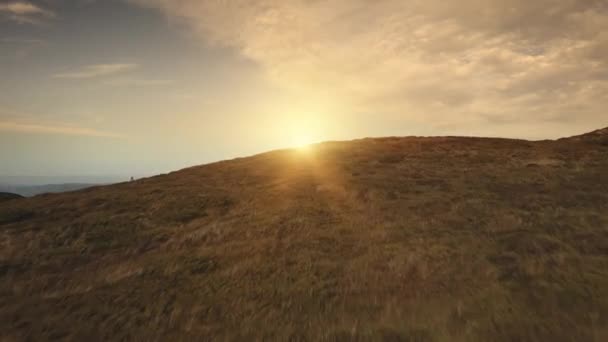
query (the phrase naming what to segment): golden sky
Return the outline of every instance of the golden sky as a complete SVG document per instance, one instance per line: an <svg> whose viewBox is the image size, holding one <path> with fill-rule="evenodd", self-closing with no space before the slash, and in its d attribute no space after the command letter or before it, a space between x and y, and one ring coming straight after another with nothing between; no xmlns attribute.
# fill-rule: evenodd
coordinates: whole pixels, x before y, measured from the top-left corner
<svg viewBox="0 0 608 342"><path fill-rule="evenodd" d="M45 1L0 1L0 70L9 76L0 80L0 129L5 147L0 149L3 159L17 151L22 159L20 166L0 168L0 174L26 172L39 164L41 150L57 156L51 172L120 173L124 168L140 173L159 172L194 164L314 141L393 135L472 135L543 139L576 134L608 125L608 3L603 0L469 0L451 1L429 0L159 0L99 1L49 0ZM87 162L91 152L102 159ZM69 146L75 143L87 147L82 151ZM84 160L83 167L74 167L73 162ZM132 154L138 156L140 163L133 162Z"/></svg>

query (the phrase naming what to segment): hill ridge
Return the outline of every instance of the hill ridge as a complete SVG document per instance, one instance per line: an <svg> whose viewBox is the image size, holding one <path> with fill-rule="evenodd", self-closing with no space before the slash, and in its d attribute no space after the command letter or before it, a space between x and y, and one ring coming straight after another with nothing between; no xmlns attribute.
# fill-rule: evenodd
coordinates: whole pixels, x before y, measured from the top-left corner
<svg viewBox="0 0 608 342"><path fill-rule="evenodd" d="M560 139L561 140L567 139L567 140L592 142L608 144L608 127L603 128L579 135L573 136L568 138Z"/></svg>
<svg viewBox="0 0 608 342"><path fill-rule="evenodd" d="M0 192L0 202L16 199L23 198L23 196L17 194L6 192Z"/></svg>

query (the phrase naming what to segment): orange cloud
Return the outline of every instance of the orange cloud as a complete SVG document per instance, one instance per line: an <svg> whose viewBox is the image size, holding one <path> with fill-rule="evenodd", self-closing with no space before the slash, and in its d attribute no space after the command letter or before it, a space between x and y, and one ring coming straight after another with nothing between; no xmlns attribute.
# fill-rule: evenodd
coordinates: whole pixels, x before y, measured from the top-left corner
<svg viewBox="0 0 608 342"><path fill-rule="evenodd" d="M26 1L11 1L13 2L4 3L0 4L0 14L5 14L11 19L18 22L22 23L26 23L35 24L39 23L41 18L49 18L55 16L54 12L45 9L41 7Z"/></svg>
<svg viewBox="0 0 608 342"><path fill-rule="evenodd" d="M84 136L110 138L125 138L122 135L88 128L71 125L42 123L10 121L0 121L0 131L25 133L40 134L56 134L65 135Z"/></svg>
<svg viewBox="0 0 608 342"><path fill-rule="evenodd" d="M85 66L76 70L60 73L53 75L54 78L73 79L81 79L92 78L111 75L128 71L138 67L138 64L132 64L116 63L114 64L101 64Z"/></svg>
<svg viewBox="0 0 608 342"><path fill-rule="evenodd" d="M371 2L367 0L312 1L248 0L219 1L211 0L130 0L140 5L160 9L171 17L183 20L209 44L233 47L244 56L260 65L270 79L303 99L328 94L347 111L373 113L435 126L488 127L499 121L521 126L560 122L566 130L574 124L604 126L608 95L608 34L608 3L602 0L509 0L465 0L454 2L439 0L387 0Z"/></svg>

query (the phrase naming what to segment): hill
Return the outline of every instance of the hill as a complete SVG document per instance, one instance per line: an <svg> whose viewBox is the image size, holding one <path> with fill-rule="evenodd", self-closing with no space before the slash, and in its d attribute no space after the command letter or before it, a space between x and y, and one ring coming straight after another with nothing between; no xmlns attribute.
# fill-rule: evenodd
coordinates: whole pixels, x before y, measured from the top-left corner
<svg viewBox="0 0 608 342"><path fill-rule="evenodd" d="M585 139L531 142L520 140L473 138L428 138L408 137L322 143L303 150L284 150L196 167L138 181L0 203L0 340L122 340L328 340L466 341L608 341L608 146Z"/></svg>
<svg viewBox="0 0 608 342"><path fill-rule="evenodd" d="M0 202L2 202L15 199L21 198L23 197L17 194L5 192L0 192Z"/></svg>
<svg viewBox="0 0 608 342"><path fill-rule="evenodd" d="M594 143L600 144L608 146L608 127L603 129L597 130L589 133L565 139L571 140Z"/></svg>
<svg viewBox="0 0 608 342"><path fill-rule="evenodd" d="M97 184L73 183L66 183L64 184L55 184L33 185L0 185L0 190L4 191L8 191L27 197L48 193L57 193L74 191L91 187Z"/></svg>

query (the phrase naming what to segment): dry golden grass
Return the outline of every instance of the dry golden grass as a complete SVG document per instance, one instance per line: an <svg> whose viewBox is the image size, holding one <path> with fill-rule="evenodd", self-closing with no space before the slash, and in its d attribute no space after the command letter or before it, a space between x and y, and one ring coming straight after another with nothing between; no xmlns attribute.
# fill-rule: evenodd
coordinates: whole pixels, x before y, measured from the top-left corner
<svg viewBox="0 0 608 342"><path fill-rule="evenodd" d="M307 151L285 150L197 167L134 182L0 203L0 340L303 340L486 341L608 341L608 143L601 131L590 137L538 142L472 138L388 138L319 144Z"/></svg>

